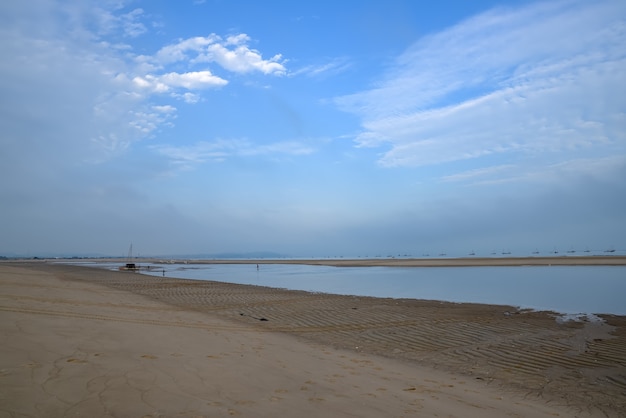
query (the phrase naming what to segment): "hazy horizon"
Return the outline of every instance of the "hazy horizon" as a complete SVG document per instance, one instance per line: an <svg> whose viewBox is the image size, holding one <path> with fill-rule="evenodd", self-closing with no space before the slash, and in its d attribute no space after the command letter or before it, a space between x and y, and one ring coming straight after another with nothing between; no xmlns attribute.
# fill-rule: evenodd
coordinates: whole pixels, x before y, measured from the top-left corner
<svg viewBox="0 0 626 418"><path fill-rule="evenodd" d="M128 253L108 254L84 252L80 253L64 253L44 252L35 254L29 253L24 254L10 253L0 254L0 257L20 259L40 258L59 259L70 259L74 258L83 259L131 259L135 260L164 258L186 260L219 259L329 259L337 258L356 259L418 258L494 258L511 257L515 258L536 257L561 257L600 256L626 256L626 250L609 248L607 249L590 249L580 250L570 249L562 252L557 249L544 251L534 250L526 252L494 251L483 253L472 251L465 253L446 252L438 253L425 252L420 254L408 253L388 254L324 254L312 255L279 253L268 251L246 252L239 253L235 252L209 253L171 253L167 254L133 253L130 258Z"/></svg>

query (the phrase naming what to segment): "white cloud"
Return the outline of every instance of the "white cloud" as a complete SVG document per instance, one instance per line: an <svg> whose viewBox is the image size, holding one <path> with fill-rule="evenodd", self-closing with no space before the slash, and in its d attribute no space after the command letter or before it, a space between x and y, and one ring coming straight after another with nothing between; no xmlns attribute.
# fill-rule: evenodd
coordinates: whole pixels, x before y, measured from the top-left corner
<svg viewBox="0 0 626 418"><path fill-rule="evenodd" d="M200 101L200 97L199 95L188 92L186 92L180 96L185 102L190 104L194 104Z"/></svg>
<svg viewBox="0 0 626 418"><path fill-rule="evenodd" d="M165 93L177 88L183 88L189 90L193 90L220 87L228 84L228 81L214 75L209 71L199 71L195 72L179 73L172 72L156 76L148 74L142 77L140 76L133 78L133 82L139 89L146 89L155 93Z"/></svg>
<svg viewBox="0 0 626 418"><path fill-rule="evenodd" d="M169 105L156 105L151 107L153 108L153 109L161 113L171 114L176 112L177 109L173 106Z"/></svg>
<svg viewBox="0 0 626 418"><path fill-rule="evenodd" d="M180 74L173 72L165 74L159 77L161 81L170 86L181 87L191 90L225 85L229 82L219 77L215 76L209 71L198 71L196 72L189 72Z"/></svg>
<svg viewBox="0 0 626 418"><path fill-rule="evenodd" d="M272 74L281 75L285 73L285 67L280 63L281 57L280 53L268 60L263 60L261 56L257 51L249 49L247 46L238 46L233 50L228 50L225 46L218 44L213 44L208 47L205 54L199 57L198 61L216 62L227 70L239 73L245 73L253 71L259 71L265 74Z"/></svg>
<svg viewBox="0 0 626 418"><path fill-rule="evenodd" d="M250 40L249 36L245 34L232 35L224 39L214 33L204 37L200 36L181 40L175 44L167 45L158 50L154 56L143 55L133 58L136 65L135 74L132 78L132 83L135 89L143 94L167 94L172 97L181 99L190 104L197 103L201 98L194 90L217 88L227 85L229 80L214 74L206 68L196 71L191 71L193 67L215 63L230 72L241 73L259 72L268 75L285 75L286 69L281 61L281 56L277 55L267 61L263 59L261 53L248 47ZM169 66L173 66L177 69L183 66L188 67L190 72L166 71ZM181 89L189 91L180 93Z"/></svg>
<svg viewBox="0 0 626 418"><path fill-rule="evenodd" d="M557 1L536 3L522 9L496 9L466 21L448 30L422 39L400 56L377 88L337 99L339 107L362 116L364 130L356 138L357 147L389 147L378 162L385 167L419 166L465 160L500 154L529 155L553 154L556 161L585 153L596 153L598 157L625 150L626 96L621 94L626 68L626 5L620 2Z"/></svg>
<svg viewBox="0 0 626 418"><path fill-rule="evenodd" d="M219 41L221 38L214 34L204 37L194 37L179 41L178 43L162 47L154 56L154 61L162 65L164 65L180 61L187 61L191 59L188 54L188 52L192 52L196 54L206 48L207 46Z"/></svg>
<svg viewBox="0 0 626 418"><path fill-rule="evenodd" d="M284 75L286 71L281 54L277 54L269 59L263 59L262 54L258 51L249 47L250 38L247 34L229 35L225 40L215 34L204 37L195 37L182 40L174 44L163 47L154 55L154 61L161 65L165 65L182 61L188 61L193 64L202 63L216 63L226 70L237 73L259 72L270 75Z"/></svg>

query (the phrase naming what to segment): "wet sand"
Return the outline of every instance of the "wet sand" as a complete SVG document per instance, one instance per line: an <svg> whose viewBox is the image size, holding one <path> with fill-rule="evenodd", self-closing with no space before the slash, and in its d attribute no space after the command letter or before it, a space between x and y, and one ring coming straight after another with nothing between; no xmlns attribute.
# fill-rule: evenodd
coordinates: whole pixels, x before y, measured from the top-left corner
<svg viewBox="0 0 626 418"><path fill-rule="evenodd" d="M224 283L174 279L39 262L35 263L0 263L0 335L0 416L135 416L139 417L202 416L350 416L555 417L622 416L626 406L626 317L603 315L604 322L559 322L555 313L522 311L506 306L330 295Z"/></svg>

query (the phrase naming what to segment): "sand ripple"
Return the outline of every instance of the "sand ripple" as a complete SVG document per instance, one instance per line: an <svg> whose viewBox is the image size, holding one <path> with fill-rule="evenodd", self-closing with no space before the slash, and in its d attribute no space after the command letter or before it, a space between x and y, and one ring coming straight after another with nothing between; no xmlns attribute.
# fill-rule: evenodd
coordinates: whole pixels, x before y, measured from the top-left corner
<svg viewBox="0 0 626 418"><path fill-rule="evenodd" d="M586 320L558 322L554 313L546 312L518 311L515 307L505 306L331 295L216 282L171 279L130 273L116 273L70 266L54 266L67 279L93 282L143 295L183 308L211 313L230 320L237 329L249 329L286 333L309 340L342 348L370 353L422 364L487 381L506 390L521 391L530 397L539 397L560 405L567 405L578 411L618 416L626 409L626 317L602 315L604 322Z"/></svg>

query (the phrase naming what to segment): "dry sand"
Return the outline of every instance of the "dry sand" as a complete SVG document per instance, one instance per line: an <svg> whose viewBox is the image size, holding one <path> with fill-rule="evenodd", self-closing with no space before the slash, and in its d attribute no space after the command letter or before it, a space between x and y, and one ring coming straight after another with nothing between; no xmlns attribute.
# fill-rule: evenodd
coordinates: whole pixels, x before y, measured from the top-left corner
<svg viewBox="0 0 626 418"><path fill-rule="evenodd" d="M603 316L606 322L557 322L553 313L518 311L513 307L329 295L211 282L182 280L43 263L0 263L0 417L103 417L215 417L226 416L451 417L619 417L626 408L626 317Z"/></svg>

